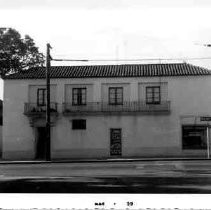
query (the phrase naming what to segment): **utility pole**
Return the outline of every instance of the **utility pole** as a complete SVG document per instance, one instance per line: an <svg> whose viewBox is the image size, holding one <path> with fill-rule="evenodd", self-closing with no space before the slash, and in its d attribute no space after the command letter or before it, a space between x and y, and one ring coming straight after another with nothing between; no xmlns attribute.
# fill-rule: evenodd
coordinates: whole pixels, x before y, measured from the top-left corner
<svg viewBox="0 0 211 210"><path fill-rule="evenodd" d="M207 120L207 135L206 133L207 137L207 158L210 159L210 145L209 132L209 124Z"/></svg>
<svg viewBox="0 0 211 210"><path fill-rule="evenodd" d="M49 43L47 44L46 59L46 89L47 93L46 108L46 160L49 161L51 160L51 130L50 123L51 125L50 118L50 72L51 60L50 51L51 47Z"/></svg>

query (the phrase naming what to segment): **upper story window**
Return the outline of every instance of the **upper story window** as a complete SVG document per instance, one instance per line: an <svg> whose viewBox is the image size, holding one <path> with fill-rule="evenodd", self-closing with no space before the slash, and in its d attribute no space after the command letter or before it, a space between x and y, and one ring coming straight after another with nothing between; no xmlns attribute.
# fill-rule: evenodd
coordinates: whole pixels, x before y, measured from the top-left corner
<svg viewBox="0 0 211 210"><path fill-rule="evenodd" d="M46 89L44 88L38 88L37 91L37 105L40 106L45 106L46 104Z"/></svg>
<svg viewBox="0 0 211 210"><path fill-rule="evenodd" d="M86 105L86 88L73 88L72 91L72 105Z"/></svg>
<svg viewBox="0 0 211 210"><path fill-rule="evenodd" d="M123 103L123 87L110 87L109 90L109 104L112 105L122 105Z"/></svg>
<svg viewBox="0 0 211 210"><path fill-rule="evenodd" d="M149 86L151 87L146 87L146 103L149 104L160 104L161 96L160 90L160 86Z"/></svg>

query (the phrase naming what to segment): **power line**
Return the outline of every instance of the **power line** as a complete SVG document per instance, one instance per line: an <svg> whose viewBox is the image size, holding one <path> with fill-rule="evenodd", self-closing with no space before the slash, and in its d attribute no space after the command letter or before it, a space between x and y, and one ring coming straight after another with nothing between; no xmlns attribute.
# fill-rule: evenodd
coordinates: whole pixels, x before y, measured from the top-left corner
<svg viewBox="0 0 211 210"><path fill-rule="evenodd" d="M68 61L79 62L77 61L83 62L87 62L91 60L85 59L53 59L53 58L50 60L55 61Z"/></svg>
<svg viewBox="0 0 211 210"><path fill-rule="evenodd" d="M211 59L211 57L195 57L191 58L151 58L135 59L53 59L52 57L52 61L63 61L80 62L106 62L115 61L113 62L118 61L150 61L157 60L161 61L168 60L184 60L182 61L187 60L206 60Z"/></svg>

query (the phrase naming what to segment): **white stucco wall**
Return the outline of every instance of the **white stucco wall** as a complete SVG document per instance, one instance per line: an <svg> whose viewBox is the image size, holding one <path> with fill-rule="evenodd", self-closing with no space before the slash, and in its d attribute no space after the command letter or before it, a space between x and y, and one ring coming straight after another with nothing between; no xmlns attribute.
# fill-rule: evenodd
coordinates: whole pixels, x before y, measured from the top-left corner
<svg viewBox="0 0 211 210"><path fill-rule="evenodd" d="M177 77L175 76L158 78L154 77L144 78L124 78L56 79L50 80L56 87L53 92L56 101L59 105L59 115L51 131L52 158L76 158L109 157L110 147L110 128L122 128L122 155L127 157L132 156L178 156L206 154L206 151L186 151L182 150L181 126L184 124L204 124L195 116L207 115L211 115L211 97L210 93L211 87L211 76L193 76ZM171 101L171 113L158 115L137 114L127 115L106 115L76 116L64 116L62 113L62 103L71 100L70 96L71 88L84 86L88 87L88 100L99 101L107 101L108 93L107 91L109 86L124 86L124 100L136 101L142 99L145 95L142 88L147 83L155 84L162 83L163 99ZM30 126L28 117L23 114L24 108L24 102L29 102L29 85L44 85L44 80L5 80L4 96L3 125L3 158L8 159L33 159L35 151L34 138L35 132L34 128ZM87 119L87 130L72 130L72 119ZM187 118L187 116L193 115Z"/></svg>
<svg viewBox="0 0 211 210"><path fill-rule="evenodd" d="M24 102L28 102L28 85L29 85L28 81L21 80L19 81L4 81L4 98L3 121L3 158L7 159L7 158L11 157L15 159L29 158L33 158L34 148L33 130L29 124L29 120L23 115L24 111Z"/></svg>

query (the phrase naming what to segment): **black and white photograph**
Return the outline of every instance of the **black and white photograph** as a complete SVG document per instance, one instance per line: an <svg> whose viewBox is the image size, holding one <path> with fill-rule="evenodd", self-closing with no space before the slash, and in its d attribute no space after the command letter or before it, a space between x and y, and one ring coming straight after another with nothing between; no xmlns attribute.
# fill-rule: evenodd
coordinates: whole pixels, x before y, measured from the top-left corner
<svg viewBox="0 0 211 210"><path fill-rule="evenodd" d="M0 0L0 193L35 194L155 194L202 194L210 195L211 191L211 40L211 1L206 0L6 0ZM98 208L104 207L105 203L102 199L92 204ZM134 207L134 201L125 199L125 208Z"/></svg>

